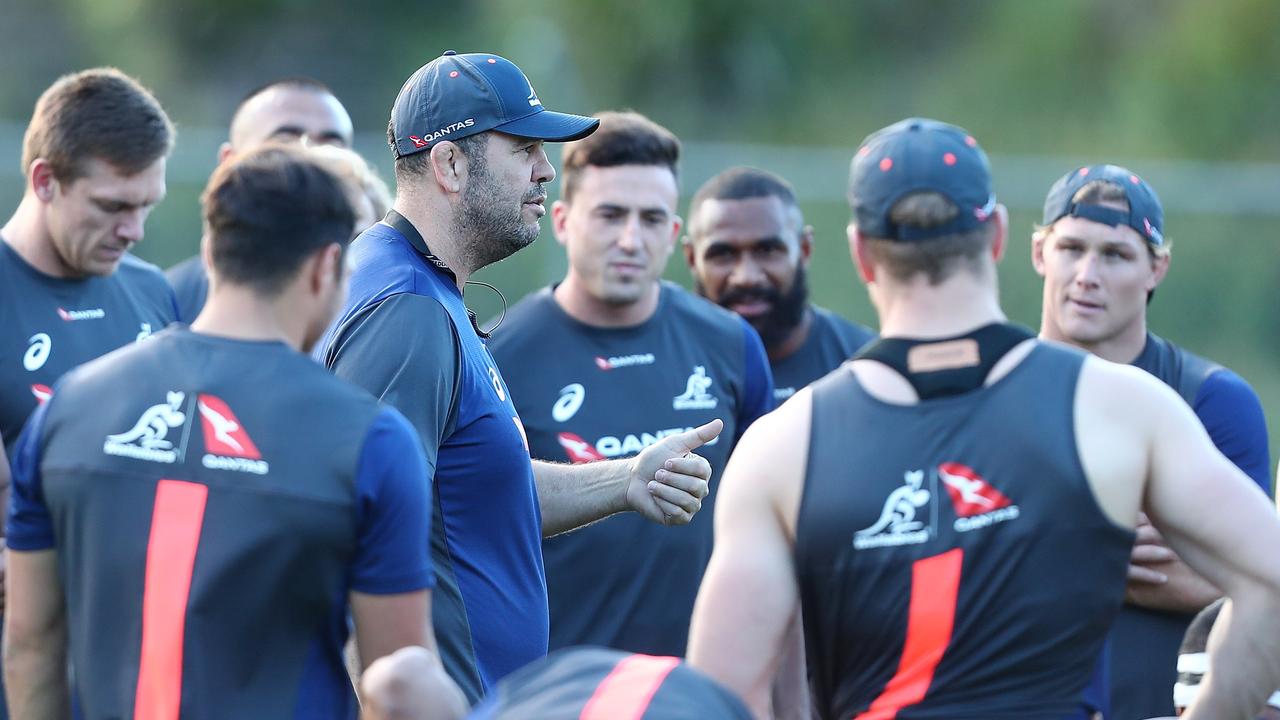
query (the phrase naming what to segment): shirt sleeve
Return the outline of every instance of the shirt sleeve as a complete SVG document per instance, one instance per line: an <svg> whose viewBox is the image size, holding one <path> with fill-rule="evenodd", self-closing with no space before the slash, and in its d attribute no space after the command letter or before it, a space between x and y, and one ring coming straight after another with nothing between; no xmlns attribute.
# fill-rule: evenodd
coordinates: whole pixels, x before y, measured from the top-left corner
<svg viewBox="0 0 1280 720"><path fill-rule="evenodd" d="M1242 471L1256 482L1268 496L1272 496L1271 470L1266 422L1262 407L1257 395L1244 379L1230 370L1222 369L1209 375L1199 388L1193 409L1206 429L1216 447Z"/></svg>
<svg viewBox="0 0 1280 720"><path fill-rule="evenodd" d="M52 518L44 500L39 464L44 421L51 401L37 408L29 419L13 450L10 467L12 490L6 525L7 544L9 548L22 551L34 551L50 549L55 546L55 541Z"/></svg>
<svg viewBox="0 0 1280 720"><path fill-rule="evenodd" d="M376 416L365 439L359 461L356 484L358 501L358 545L351 572L351 589L372 594L388 594L410 592L434 586L434 575L429 555L432 496L425 458L414 429L399 411L386 407Z"/></svg>
<svg viewBox="0 0 1280 720"><path fill-rule="evenodd" d="M325 362L335 375L367 390L376 397L400 411L418 432L425 455L429 476L434 476L439 446L451 434L456 423L461 357L460 342L446 310L434 299L405 293L391 296L355 318L336 340Z"/></svg>
<svg viewBox="0 0 1280 720"><path fill-rule="evenodd" d="M773 379L765 350L757 332L745 320L739 319L743 329L744 347L744 368L745 372L743 402L738 411L735 444L750 425L757 419L773 409Z"/></svg>

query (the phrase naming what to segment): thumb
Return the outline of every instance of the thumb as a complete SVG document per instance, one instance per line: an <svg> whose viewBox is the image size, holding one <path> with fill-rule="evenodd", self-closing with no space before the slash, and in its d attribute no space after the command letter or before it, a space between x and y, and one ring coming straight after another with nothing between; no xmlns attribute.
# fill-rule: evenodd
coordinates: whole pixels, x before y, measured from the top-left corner
<svg viewBox="0 0 1280 720"><path fill-rule="evenodd" d="M696 449L716 439L724 427L723 421L717 418L701 426L667 438L665 447L677 454L683 454Z"/></svg>

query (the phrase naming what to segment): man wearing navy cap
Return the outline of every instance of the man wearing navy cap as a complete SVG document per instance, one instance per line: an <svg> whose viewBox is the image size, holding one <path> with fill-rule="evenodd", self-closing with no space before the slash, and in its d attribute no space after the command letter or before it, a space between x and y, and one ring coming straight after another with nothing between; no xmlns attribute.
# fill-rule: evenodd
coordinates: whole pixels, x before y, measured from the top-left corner
<svg viewBox="0 0 1280 720"><path fill-rule="evenodd" d="M1146 306L1170 267L1170 244L1165 237L1162 206L1154 190L1135 173L1116 165L1096 165L1073 170L1055 182L1045 201L1043 224L1033 235L1033 265L1044 279L1041 338L1072 344L1110 361L1133 365L1149 372L1174 389L1193 408L1217 448L1264 490L1270 492L1268 437L1262 407L1253 389L1236 373L1193 354L1147 331ZM1222 594L1218 589L1186 567L1142 515L1129 571L1125 604L1112 632L1109 663L1113 718L1129 720L1173 713L1167 688L1174 682L1176 653L1187 626L1196 613Z"/></svg>
<svg viewBox="0 0 1280 720"><path fill-rule="evenodd" d="M1142 502L1165 537L1233 600L1234 612L1212 652L1231 682L1201 697L1187 718L1246 717L1280 681L1280 558L1271 550L1280 539L1280 523L1253 482L1214 449L1193 414L1173 391L1147 374L1034 338L1030 331L1007 323L998 301L996 267L1006 239L1006 212L994 199L985 155L965 131L937 121L909 119L870 135L853 159L849 195L854 216L849 232L852 253L880 319L883 338L749 428L722 477L716 515L716 547L694 611L690 661L744 696L756 715L796 708L770 692L808 684L817 716L846 718L943 717L957 720L1082 717L1079 698L1119 606L1138 510ZM793 647L796 609L802 609L808 672L778 677L779 659ZM1201 509L1207 496L1232 522L1206 526Z"/></svg>
<svg viewBox="0 0 1280 720"><path fill-rule="evenodd" d="M542 144L583 138L597 128L597 119L545 110L525 75L505 58L485 53L460 55L450 52L422 67L407 80L394 104L387 136L396 157L397 193L393 211L353 242L350 298L316 354L334 372L401 410L418 428L434 477L432 555L438 578L432 607L444 665L473 703L506 674L547 653L548 609L540 539L630 509L660 524L688 524L708 492L709 463L690 451L718 436L719 420L667 437L629 460L578 466L531 463L523 428L507 388L461 291L471 273L514 253L537 238L548 183L556 176Z"/></svg>

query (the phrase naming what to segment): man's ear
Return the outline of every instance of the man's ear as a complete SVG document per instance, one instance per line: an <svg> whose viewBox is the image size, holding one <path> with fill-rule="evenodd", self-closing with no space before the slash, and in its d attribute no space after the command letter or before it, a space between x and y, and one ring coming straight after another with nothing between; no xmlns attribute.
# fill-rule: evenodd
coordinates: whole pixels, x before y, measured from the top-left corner
<svg viewBox="0 0 1280 720"><path fill-rule="evenodd" d="M1163 280L1166 276L1170 266L1171 261L1171 257L1168 253L1156 256L1152 260L1153 273L1147 287L1148 292L1153 291Z"/></svg>
<svg viewBox="0 0 1280 720"><path fill-rule="evenodd" d="M570 211L570 206L565 200L557 200L552 203L551 209L552 229L557 242L563 246L567 243L567 233L566 228L568 215Z"/></svg>
<svg viewBox="0 0 1280 720"><path fill-rule="evenodd" d="M1044 258L1044 251L1051 232L1051 228L1046 228L1042 229L1037 229L1032 235L1032 239L1031 258L1033 267L1038 275L1043 278L1046 273L1046 266Z"/></svg>
<svg viewBox="0 0 1280 720"><path fill-rule="evenodd" d="M52 167L49 162L41 158L37 158L29 166L28 181L33 192L41 202L48 203L52 200L59 186L58 180L54 176Z"/></svg>
<svg viewBox="0 0 1280 720"><path fill-rule="evenodd" d="M799 234L799 260L800 266L807 269L812 255L814 231L812 225L804 225Z"/></svg>
<svg viewBox="0 0 1280 720"><path fill-rule="evenodd" d="M1006 207L1002 204L997 204L994 209L993 216L991 221L995 223L995 235L992 242L991 253L994 262L998 264L1002 259L1007 246L1008 212Z"/></svg>
<svg viewBox="0 0 1280 720"><path fill-rule="evenodd" d="M342 246L337 243L331 243L313 253L307 264L306 269L308 288L311 294L322 295L330 291L331 287L343 281L343 277L341 265L344 256Z"/></svg>
<svg viewBox="0 0 1280 720"><path fill-rule="evenodd" d="M230 142L226 141L220 145L217 155L217 161L219 165L225 162L234 154L234 150Z"/></svg>
<svg viewBox="0 0 1280 720"><path fill-rule="evenodd" d="M847 233L851 255L860 278L866 284L873 284L876 278L875 265L866 246L865 239L854 222L850 222L847 227Z"/></svg>
<svg viewBox="0 0 1280 720"><path fill-rule="evenodd" d="M466 158L457 145L448 141L442 141L431 148L429 152L434 178L443 191L447 194L456 194L461 192L467 176L468 166Z"/></svg>

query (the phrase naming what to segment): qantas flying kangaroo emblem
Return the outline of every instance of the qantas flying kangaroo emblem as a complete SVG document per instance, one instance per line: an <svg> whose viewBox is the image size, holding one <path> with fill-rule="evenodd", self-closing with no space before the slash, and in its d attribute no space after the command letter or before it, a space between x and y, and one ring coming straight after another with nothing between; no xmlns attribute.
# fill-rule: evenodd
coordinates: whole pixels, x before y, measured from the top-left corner
<svg viewBox="0 0 1280 720"><path fill-rule="evenodd" d="M957 532L965 532L987 527L998 523L1016 519L1020 514L1020 509L1007 497L993 486L975 470L961 463L948 462L938 465L938 476L948 493L957 517L953 525Z"/></svg>
<svg viewBox="0 0 1280 720"><path fill-rule="evenodd" d="M878 520L872 525L855 533L853 544L856 549L863 549L924 543L930 538L932 528L917 518L917 511L927 506L931 497L930 491L924 487L925 473L922 469L904 472L904 485L892 491L886 500Z"/></svg>

